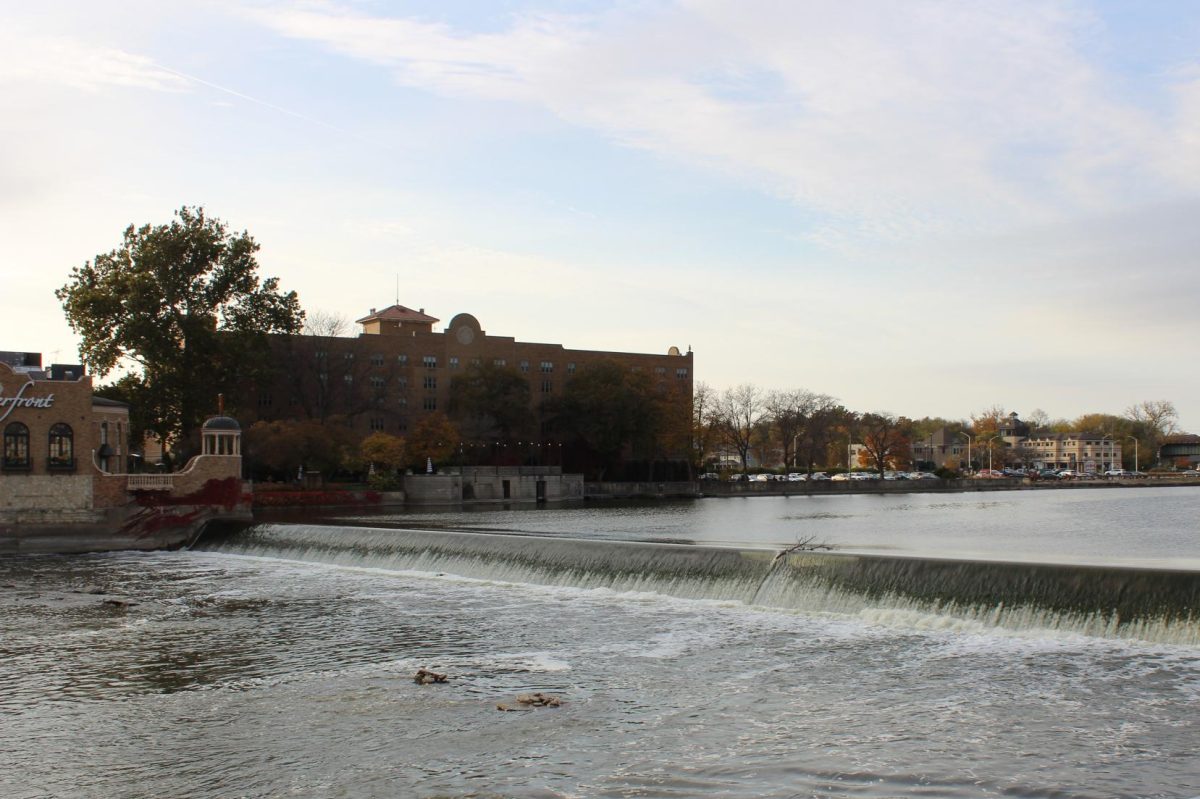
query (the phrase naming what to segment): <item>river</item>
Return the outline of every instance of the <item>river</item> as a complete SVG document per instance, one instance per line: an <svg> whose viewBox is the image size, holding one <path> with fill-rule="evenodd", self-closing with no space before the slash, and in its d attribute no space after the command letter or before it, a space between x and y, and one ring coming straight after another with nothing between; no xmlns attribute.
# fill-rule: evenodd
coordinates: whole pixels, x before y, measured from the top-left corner
<svg viewBox="0 0 1200 799"><path fill-rule="evenodd" d="M80 797L1182 797L1200 797L1200 488L957 494L719 499L674 503L453 511L276 520L230 537L205 539L191 552L0 558L0 797ZM561 697L562 706L499 712L534 690ZM448 674L446 684L417 685L411 677L422 666Z"/></svg>

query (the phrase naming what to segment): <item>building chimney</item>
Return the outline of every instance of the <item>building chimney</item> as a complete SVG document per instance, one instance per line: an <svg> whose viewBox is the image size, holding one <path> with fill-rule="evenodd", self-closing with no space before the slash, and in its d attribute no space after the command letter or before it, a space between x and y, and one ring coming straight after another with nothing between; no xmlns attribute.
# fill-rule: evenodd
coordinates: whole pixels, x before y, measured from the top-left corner
<svg viewBox="0 0 1200 799"><path fill-rule="evenodd" d="M371 307L370 310L370 314L374 314L376 312L376 308L375 307Z"/></svg>

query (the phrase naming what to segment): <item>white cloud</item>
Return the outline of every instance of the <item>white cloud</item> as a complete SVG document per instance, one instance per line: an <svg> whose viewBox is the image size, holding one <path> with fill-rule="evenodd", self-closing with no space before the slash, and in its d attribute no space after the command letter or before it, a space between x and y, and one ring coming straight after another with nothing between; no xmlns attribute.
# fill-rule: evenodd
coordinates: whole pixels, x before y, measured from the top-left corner
<svg viewBox="0 0 1200 799"><path fill-rule="evenodd" d="M0 84L52 84L87 90L95 90L109 86L167 91L182 91L188 83L185 79L155 64L146 57L119 49L91 44L70 36L37 34L12 25L0 30Z"/></svg>
<svg viewBox="0 0 1200 799"><path fill-rule="evenodd" d="M469 33L438 23L369 16L334 4L272 7L255 18L285 36L314 41L345 55L384 66L403 84L450 96L521 102L544 107L569 122L597 130L629 146L741 177L806 207L828 213L872 236L891 239L961 228L982 229L1111 210L1139 194L1153 196L1200 188L1200 170L1179 170L1179 157L1200 158L1197 127L1200 90L1185 82L1179 86L1177 131L1114 92L1104 71L1085 57L1080 43L1093 33L1096 22L1066 2L963 3L928 0L899 4L757 3L697 0L671 7L587 17L517 16L503 33Z"/></svg>

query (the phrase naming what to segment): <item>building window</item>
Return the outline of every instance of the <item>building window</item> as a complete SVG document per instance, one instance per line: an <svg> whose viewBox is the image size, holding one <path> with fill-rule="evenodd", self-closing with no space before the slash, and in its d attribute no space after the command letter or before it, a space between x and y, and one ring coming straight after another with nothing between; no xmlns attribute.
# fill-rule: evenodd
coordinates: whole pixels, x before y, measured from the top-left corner
<svg viewBox="0 0 1200 799"><path fill-rule="evenodd" d="M543 380L541 385L541 389L542 393L552 393L552 381L548 380Z"/></svg>
<svg viewBox="0 0 1200 799"><path fill-rule="evenodd" d="M501 359L494 359L493 365L497 367L506 367L506 359L499 358Z"/></svg>
<svg viewBox="0 0 1200 799"><path fill-rule="evenodd" d="M478 368L481 364L481 359L477 357L471 358L471 366Z"/></svg>
<svg viewBox="0 0 1200 799"><path fill-rule="evenodd" d="M372 417L370 420L369 426L372 431L380 431L384 430L384 419Z"/></svg>
<svg viewBox="0 0 1200 799"><path fill-rule="evenodd" d="M576 364L573 362L567 362L567 373L572 376L576 370Z"/></svg>
<svg viewBox="0 0 1200 799"><path fill-rule="evenodd" d="M408 384L406 376L401 376L396 378L397 387L402 390L407 389Z"/></svg>
<svg viewBox="0 0 1200 799"><path fill-rule="evenodd" d="M345 374L343 377L344 382L348 385L353 384L353 376L349 374Z"/></svg>
<svg viewBox="0 0 1200 799"><path fill-rule="evenodd" d="M408 358L407 354L401 354L397 356L398 363L402 366L408 366Z"/></svg>
<svg viewBox="0 0 1200 799"><path fill-rule="evenodd" d="M408 402L406 397L401 396L398 400L398 405L403 408L407 406Z"/></svg>
<svg viewBox="0 0 1200 799"><path fill-rule="evenodd" d="M658 366L660 367L655 367L655 371L656 375L660 377L665 376L666 371L666 367Z"/></svg>
<svg viewBox="0 0 1200 799"><path fill-rule="evenodd" d="M353 352L345 352L343 356L344 361L353 361L355 356Z"/></svg>
<svg viewBox="0 0 1200 799"><path fill-rule="evenodd" d="M6 426L4 433L3 467L7 469L28 469L31 465L29 447L29 428L21 422L13 422Z"/></svg>
<svg viewBox="0 0 1200 799"><path fill-rule="evenodd" d="M49 439L50 447L49 457L46 464L49 469L74 469L74 433L70 425L60 422L50 426L50 435Z"/></svg>
<svg viewBox="0 0 1200 799"><path fill-rule="evenodd" d="M381 390L385 387L385 382L383 378L378 376L371 376L370 381L371 387L377 390Z"/></svg>
<svg viewBox="0 0 1200 799"><path fill-rule="evenodd" d="M427 411L433 411L437 409L437 402L436 397L425 397L423 401L423 409Z"/></svg>
<svg viewBox="0 0 1200 799"><path fill-rule="evenodd" d="M370 362L371 366L378 367L382 367L384 362L384 358L382 354L372 354L370 357Z"/></svg>
<svg viewBox="0 0 1200 799"><path fill-rule="evenodd" d="M448 360L448 368L453 369L457 369L459 366L459 357L450 357Z"/></svg>
<svg viewBox="0 0 1200 799"><path fill-rule="evenodd" d="M540 364L540 371L543 373L553 373L553 362L549 361L542 361Z"/></svg>
<svg viewBox="0 0 1200 799"><path fill-rule="evenodd" d="M686 379L688 376L688 368L676 368L676 379Z"/></svg>
<svg viewBox="0 0 1200 799"><path fill-rule="evenodd" d="M521 360L519 363L519 368L521 372L525 373L529 372L529 360Z"/></svg>
<svg viewBox="0 0 1200 799"><path fill-rule="evenodd" d="M264 392L259 394L257 403L259 408L270 408L273 404L272 394Z"/></svg>
<svg viewBox="0 0 1200 799"><path fill-rule="evenodd" d="M423 380L423 386L425 389L434 390L437 388L437 380L436 376L426 376Z"/></svg>
<svg viewBox="0 0 1200 799"><path fill-rule="evenodd" d="M432 369L437 367L437 357L435 356L427 355L423 357L423 365L427 368Z"/></svg>

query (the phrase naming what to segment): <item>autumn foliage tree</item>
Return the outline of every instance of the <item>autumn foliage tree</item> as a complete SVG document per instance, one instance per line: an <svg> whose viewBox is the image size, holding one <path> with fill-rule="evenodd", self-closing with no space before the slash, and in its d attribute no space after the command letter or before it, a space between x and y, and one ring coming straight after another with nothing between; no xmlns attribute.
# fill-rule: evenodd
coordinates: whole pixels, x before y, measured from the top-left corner
<svg viewBox="0 0 1200 799"><path fill-rule="evenodd" d="M882 475L888 468L901 468L911 461L912 445L908 433L910 424L906 418L878 412L865 414L861 417L858 423L860 438L866 454L877 471Z"/></svg>
<svg viewBox="0 0 1200 799"><path fill-rule="evenodd" d="M446 463L458 450L461 443L459 432L444 413L436 411L425 415L412 427L407 442L408 461L416 471L423 471L430 460L434 465Z"/></svg>

